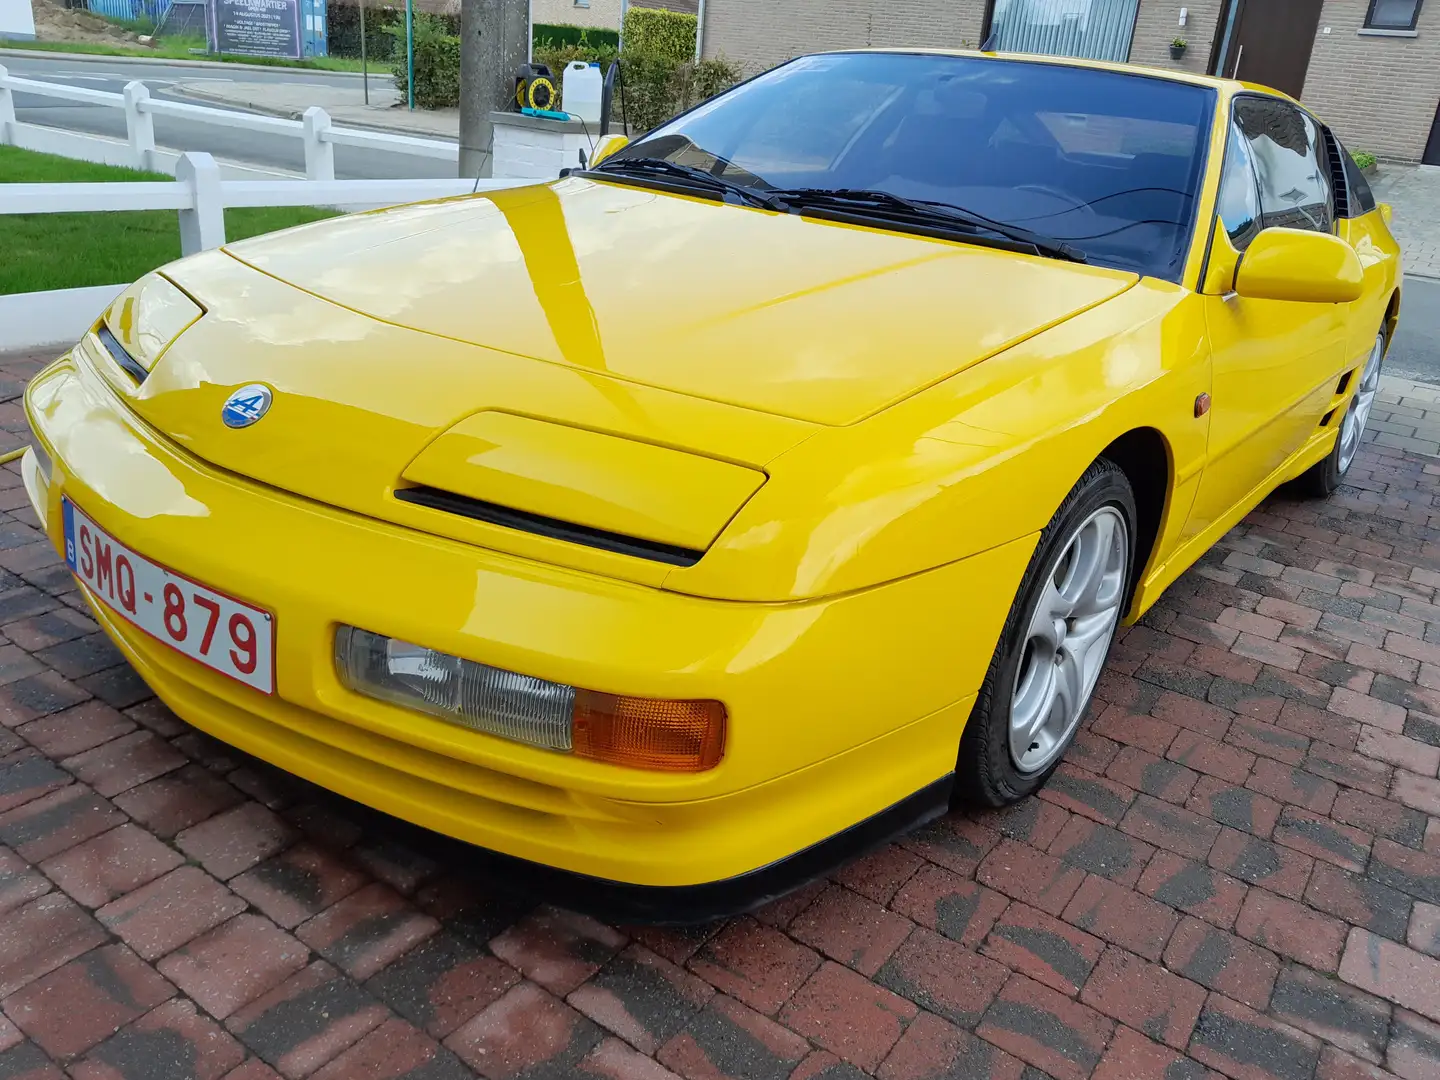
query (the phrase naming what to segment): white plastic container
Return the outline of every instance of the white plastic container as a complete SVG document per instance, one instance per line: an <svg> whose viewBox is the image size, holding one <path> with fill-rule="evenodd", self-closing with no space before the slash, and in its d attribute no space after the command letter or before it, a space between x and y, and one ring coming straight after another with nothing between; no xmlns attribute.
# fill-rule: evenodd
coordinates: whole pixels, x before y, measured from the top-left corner
<svg viewBox="0 0 1440 1080"><path fill-rule="evenodd" d="M565 111L589 124L599 124L601 117L603 89L603 79L599 66L581 61L574 61L567 65L563 73L562 90L562 103Z"/></svg>

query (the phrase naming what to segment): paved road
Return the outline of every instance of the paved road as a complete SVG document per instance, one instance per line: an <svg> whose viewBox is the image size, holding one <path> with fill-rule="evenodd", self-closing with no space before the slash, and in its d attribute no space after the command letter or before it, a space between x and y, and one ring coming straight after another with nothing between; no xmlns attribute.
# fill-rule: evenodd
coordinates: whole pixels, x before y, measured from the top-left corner
<svg viewBox="0 0 1440 1080"><path fill-rule="evenodd" d="M118 63L100 55L79 60L7 55L2 61L12 75L118 93L129 80L142 80L155 98L181 101L188 100L171 89L176 82L207 82L207 69L160 62ZM227 160L302 172L305 164L300 140L228 128L213 128L195 121L155 117L156 144L170 149L206 151ZM67 102L30 94L17 94L15 101L18 121L119 138L126 137L123 113L118 109ZM359 148L336 147L337 178L398 178L454 176L454 166L443 161ZM325 85L339 79L358 86L357 76L315 71L278 69L254 65L240 75L248 82L275 82ZM371 75L372 88L390 84L388 75ZM233 70L224 70L225 82L238 77ZM208 107L227 108L204 102Z"/></svg>
<svg viewBox="0 0 1440 1080"><path fill-rule="evenodd" d="M1440 385L1440 280L1411 276L1405 278L1400 327L1388 353L1385 368L1387 374Z"/></svg>

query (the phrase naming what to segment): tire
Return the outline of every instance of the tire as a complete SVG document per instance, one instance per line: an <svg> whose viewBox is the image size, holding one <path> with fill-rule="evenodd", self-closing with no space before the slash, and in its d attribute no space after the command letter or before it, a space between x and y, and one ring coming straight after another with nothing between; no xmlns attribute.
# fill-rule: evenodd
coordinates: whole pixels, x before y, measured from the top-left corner
<svg viewBox="0 0 1440 1080"><path fill-rule="evenodd" d="M960 800L993 807L1008 805L1040 789L1054 772L1080 726L1129 599L1133 566L1136 511L1132 487L1121 468L1102 458L1088 468L1042 532L1006 620L980 692L959 744L955 787ZM1093 600L1085 601L1085 583L1093 585ZM1039 617L1043 603L1051 617ZM1035 729L1036 717L1045 727Z"/></svg>
<svg viewBox="0 0 1440 1080"><path fill-rule="evenodd" d="M1388 342L1384 328L1377 335L1372 351L1359 375L1359 384L1347 403L1334 446L1327 457L1310 468L1297 479L1299 490L1312 497L1326 498L1339 488L1361 445L1376 393Z"/></svg>

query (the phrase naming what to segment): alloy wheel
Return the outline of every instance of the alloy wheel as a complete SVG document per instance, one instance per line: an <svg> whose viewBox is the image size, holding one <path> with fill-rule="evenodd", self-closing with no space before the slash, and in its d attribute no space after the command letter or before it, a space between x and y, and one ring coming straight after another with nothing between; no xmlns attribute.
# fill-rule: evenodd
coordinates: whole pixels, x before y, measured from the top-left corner
<svg viewBox="0 0 1440 1080"><path fill-rule="evenodd" d="M1362 442L1364 433L1378 389L1381 367L1385 349L1385 338L1382 334L1377 337L1362 373L1360 383L1351 399L1341 425L1339 440L1338 471L1342 475L1347 472Z"/></svg>
<svg viewBox="0 0 1440 1080"><path fill-rule="evenodd" d="M1049 570L1026 631L1011 704L1009 739L1011 757L1018 771L1032 775L1050 767L1067 746L1086 709L1118 625L1125 592L1130 544L1126 519L1114 506L1103 506L1083 521L1072 533Z"/></svg>

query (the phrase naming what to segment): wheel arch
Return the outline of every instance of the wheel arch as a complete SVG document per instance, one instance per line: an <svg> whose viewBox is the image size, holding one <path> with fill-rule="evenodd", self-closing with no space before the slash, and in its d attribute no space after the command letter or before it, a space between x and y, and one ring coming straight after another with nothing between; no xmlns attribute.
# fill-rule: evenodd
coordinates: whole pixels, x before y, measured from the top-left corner
<svg viewBox="0 0 1440 1080"><path fill-rule="evenodd" d="M1387 342L1387 350L1389 342L1393 340L1398 324L1400 305L1400 291L1398 287L1393 289L1389 299L1384 320Z"/></svg>
<svg viewBox="0 0 1440 1080"><path fill-rule="evenodd" d="M1134 562L1129 587L1128 607L1156 552L1161 529L1174 484L1173 456L1168 442L1162 432L1153 427L1138 427L1130 430L1111 441L1098 456L1112 462L1124 472L1134 495L1137 513Z"/></svg>

